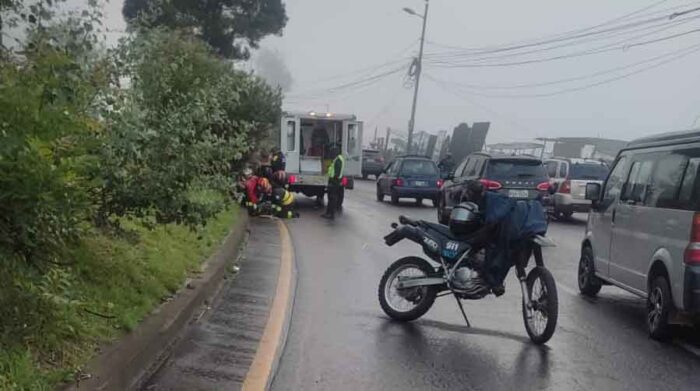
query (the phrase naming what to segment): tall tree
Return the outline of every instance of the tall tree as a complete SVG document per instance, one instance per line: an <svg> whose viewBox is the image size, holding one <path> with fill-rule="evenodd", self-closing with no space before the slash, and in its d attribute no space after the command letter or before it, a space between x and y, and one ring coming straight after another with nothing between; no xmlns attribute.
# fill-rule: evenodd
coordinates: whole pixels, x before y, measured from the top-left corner
<svg viewBox="0 0 700 391"><path fill-rule="evenodd" d="M223 57L237 59L247 59L250 55L250 48L257 48L260 40L270 34L280 35L287 22L285 6L282 0L124 0L123 15L130 25L149 27L164 26L174 28L187 28L210 45Z"/></svg>

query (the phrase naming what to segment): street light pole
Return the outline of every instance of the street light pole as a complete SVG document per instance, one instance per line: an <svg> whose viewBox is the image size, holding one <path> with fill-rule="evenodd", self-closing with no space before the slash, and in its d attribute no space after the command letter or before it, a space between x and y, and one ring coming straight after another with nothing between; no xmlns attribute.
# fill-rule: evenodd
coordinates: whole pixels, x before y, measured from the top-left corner
<svg viewBox="0 0 700 391"><path fill-rule="evenodd" d="M419 53L416 68L416 79L414 89L413 100L412 104L411 115L408 126L407 153L411 153L415 123L415 118L418 94L419 90L420 79L422 71L422 62L424 45L426 28L429 5L429 0L425 0L425 10L422 16L423 21Z"/></svg>

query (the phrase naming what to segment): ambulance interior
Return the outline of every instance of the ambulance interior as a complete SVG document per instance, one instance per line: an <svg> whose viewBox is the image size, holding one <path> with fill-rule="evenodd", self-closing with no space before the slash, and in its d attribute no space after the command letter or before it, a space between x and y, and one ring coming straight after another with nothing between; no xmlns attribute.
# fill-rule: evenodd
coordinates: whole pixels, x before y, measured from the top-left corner
<svg viewBox="0 0 700 391"><path fill-rule="evenodd" d="M332 159L332 149L336 147L341 150L342 142L342 136L343 122L338 120L318 119L302 119L300 125L301 130L300 139L300 149L301 153L300 166L301 172L308 173L326 173Z"/></svg>

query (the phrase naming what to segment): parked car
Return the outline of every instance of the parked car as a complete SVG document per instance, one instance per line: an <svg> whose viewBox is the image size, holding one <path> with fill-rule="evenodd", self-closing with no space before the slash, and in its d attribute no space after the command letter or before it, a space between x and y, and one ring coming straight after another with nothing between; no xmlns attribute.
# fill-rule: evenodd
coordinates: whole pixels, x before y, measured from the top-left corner
<svg viewBox="0 0 700 391"><path fill-rule="evenodd" d="M700 181L697 176L700 165L700 131L689 132L667 134L642 139L632 142L620 152L604 184L590 183L586 185L586 198L593 201L583 242L578 274L579 289L583 295L595 296L604 284L611 284L646 298L647 324L649 333L654 339L669 336L669 325L684 314L700 315Z"/></svg>
<svg viewBox="0 0 700 391"><path fill-rule="evenodd" d="M438 200L437 212L439 223L447 224L453 206L461 202L467 181L472 180L480 180L488 190L502 193L516 199L541 199L547 204L549 197L548 191L550 186L542 161L538 158L530 156L516 156L478 152L470 155L458 165L453 174L448 177L441 190Z"/></svg>
<svg viewBox="0 0 700 391"><path fill-rule="evenodd" d="M609 170L607 165L599 162L591 162L579 163L566 160L546 160L545 165L553 187L556 191L552 197L551 214L558 218L570 218L575 212L586 213L590 210L591 202L585 199L585 188L588 183L597 183L602 184L607 175ZM552 163L557 164L558 168L555 172L556 176L552 177Z"/></svg>
<svg viewBox="0 0 700 391"><path fill-rule="evenodd" d="M385 196L390 196L392 204L397 204L401 198L415 198L418 204L422 204L423 199L429 199L433 201L433 205L437 205L437 197L442 183L437 166L433 161L425 157L413 156L403 156L397 158L386 167L378 178L376 188L377 201L383 202Z"/></svg>
<svg viewBox="0 0 700 391"><path fill-rule="evenodd" d="M369 175L374 175L376 179L381 174L385 164L384 159L380 151L368 149L364 149L363 152L362 169L361 167L362 178L366 180Z"/></svg>

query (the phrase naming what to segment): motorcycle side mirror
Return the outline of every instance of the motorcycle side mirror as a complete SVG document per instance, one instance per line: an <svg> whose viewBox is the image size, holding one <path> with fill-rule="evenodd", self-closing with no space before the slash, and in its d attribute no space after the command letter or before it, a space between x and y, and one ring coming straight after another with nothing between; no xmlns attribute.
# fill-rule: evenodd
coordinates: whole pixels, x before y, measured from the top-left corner
<svg viewBox="0 0 700 391"><path fill-rule="evenodd" d="M398 224L395 222L394 221L391 225L392 229L396 229L398 228Z"/></svg>

